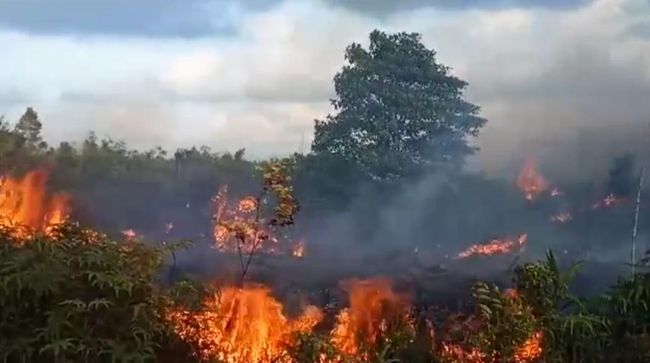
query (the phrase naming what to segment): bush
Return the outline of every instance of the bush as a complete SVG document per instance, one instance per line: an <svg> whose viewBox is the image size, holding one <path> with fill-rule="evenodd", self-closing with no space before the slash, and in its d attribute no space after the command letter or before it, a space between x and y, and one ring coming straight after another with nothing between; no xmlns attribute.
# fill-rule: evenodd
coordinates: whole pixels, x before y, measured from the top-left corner
<svg viewBox="0 0 650 363"><path fill-rule="evenodd" d="M37 235L22 241L15 240L7 230L0 234L0 334L0 356L4 361L31 362L63 362L154 361L157 348L163 339L169 340L162 314L167 298L157 286L156 279L164 257L163 251L135 242L116 242L96 233L71 225L59 227L52 236Z"/></svg>

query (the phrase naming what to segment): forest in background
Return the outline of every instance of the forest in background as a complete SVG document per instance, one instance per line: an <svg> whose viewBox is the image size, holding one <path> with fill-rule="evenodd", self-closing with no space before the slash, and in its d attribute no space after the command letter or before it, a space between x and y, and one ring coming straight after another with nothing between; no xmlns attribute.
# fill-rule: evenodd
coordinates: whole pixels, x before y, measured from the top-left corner
<svg viewBox="0 0 650 363"><path fill-rule="evenodd" d="M647 273L639 266L639 276L619 282L611 295L597 296L597 303L575 300L568 294L569 274L563 275L553 254L545 255L549 247L568 261L583 260L612 263L610 270L629 260L640 164L633 154L613 155L608 175L604 180L580 180L558 186L547 180L530 199L514 180L489 178L463 169L465 159L475 152L467 139L477 137L486 120L479 116L479 108L463 99L464 82L435 60L435 52L424 47L417 34L372 32L368 49L353 43L345 52L346 64L333 80L338 98L332 101L333 114L315 123L315 138L309 154L296 154L281 160L247 161L244 150L221 153L206 147L182 149L169 153L162 148L146 151L130 150L125 143L90 135L80 144L64 142L55 147L41 140L42 121L35 110L29 107L19 120L0 123L0 170L16 178L41 167L50 173L48 189L70 194L72 219L113 238L93 238L71 225L56 235L18 241L11 234L3 236L3 306L13 306L2 315L10 320L10 312L24 319L22 328L14 323L2 331L3 340L15 345L5 356L14 359L39 356L46 361L75 361L80 357L105 357L100 352L162 359L164 349L181 345L197 360L205 347L180 333L167 332L159 308L173 306L180 311L188 309L182 295L211 294L184 280L172 289L160 289L157 282L162 265L170 258L153 243L136 243L124 251L117 242L125 230L137 231L144 241L180 238L213 244L214 197L224 184L235 199L256 193L269 176L264 170L279 161L289 161L292 192L300 208L291 212L291 229L306 240L307 252L325 250L314 255L339 268L348 262L355 277L386 272L373 266L380 259L385 270L395 269L394 256L429 252L428 264L453 264L454 256L474 243L526 233L529 241L514 274L517 296L486 285L477 284L472 297L476 311L462 323L477 326L468 337L445 336L423 353L421 342L409 335L418 329L401 321L401 300L395 299L398 312L391 331L380 331L381 339L371 339L365 356L356 349L348 359L386 361L399 358L406 362L457 361L444 354L464 354L467 362L534 361L644 361L647 357L649 313L643 301L650 295ZM342 346L310 333L295 340L283 359L296 362L341 361ZM541 331L543 352L532 358L515 358L517 349ZM144 338L109 326L98 333L88 331L98 320L114 319L145 334ZM642 205L639 224L639 261L643 256L648 227L647 209ZM50 312L75 317L66 329L41 333L57 324ZM121 313L147 307L148 317L127 323ZM624 355L613 357L607 350L614 346L629 347ZM345 250L347 255L359 251L359 259L344 262L340 255ZM53 274L46 286L36 283L46 270ZM558 213L571 213L571 220L553 223ZM100 284L96 274L106 272L108 280ZM175 288L191 288L192 293L177 293ZM43 265L25 263L39 256ZM199 326L192 336L200 337L201 321L193 321ZM122 297L120 289L139 289ZM17 302L26 297L32 302L23 306ZM117 283L114 294L105 289ZM105 261L92 260L97 252ZM33 317L34 309L43 314Z"/></svg>

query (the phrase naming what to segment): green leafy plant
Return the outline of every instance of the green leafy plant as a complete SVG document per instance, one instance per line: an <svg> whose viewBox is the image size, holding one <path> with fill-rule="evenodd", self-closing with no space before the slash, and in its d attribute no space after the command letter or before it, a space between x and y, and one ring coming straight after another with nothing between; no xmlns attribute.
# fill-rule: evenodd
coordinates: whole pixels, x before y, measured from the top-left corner
<svg viewBox="0 0 650 363"><path fill-rule="evenodd" d="M294 225L294 217L299 209L299 205L293 194L293 188L291 181L290 171L294 160L289 158L265 163L259 168L261 172L263 181L261 190L256 197L248 197L242 200L237 208L244 213L228 216L227 210L228 206L225 197L226 190L222 190L214 200L216 208L213 218L217 227L217 236L218 242L228 246L233 241L239 256L241 271L240 284L244 282L254 257L264 243L272 237L271 232L275 229ZM270 211L268 205L273 205Z"/></svg>
<svg viewBox="0 0 650 363"><path fill-rule="evenodd" d="M474 286L473 293L479 319L481 324L477 334L469 340L473 346L479 348L488 361L501 362L513 362L518 349L537 332L538 326L532 309L517 292L513 291L506 293L502 292L498 287L480 282Z"/></svg>
<svg viewBox="0 0 650 363"><path fill-rule="evenodd" d="M0 357L3 361L34 362L67 362L154 361L160 342L169 332L162 315L167 298L156 283L158 272L166 254L162 251L139 243L117 242L74 225L60 226L54 237L34 236L19 242L6 233L0 236L0 334Z"/></svg>

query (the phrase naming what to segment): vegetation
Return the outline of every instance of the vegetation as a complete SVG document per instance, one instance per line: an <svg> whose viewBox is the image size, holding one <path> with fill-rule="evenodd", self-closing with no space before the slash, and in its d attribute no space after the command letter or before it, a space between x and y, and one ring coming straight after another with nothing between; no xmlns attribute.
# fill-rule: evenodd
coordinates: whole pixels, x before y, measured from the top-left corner
<svg viewBox="0 0 650 363"><path fill-rule="evenodd" d="M71 362L152 361L158 344L167 333L161 314L165 304L165 296L156 282L156 277L164 257L163 251L137 243L114 242L96 233L71 225L59 228L54 237L34 236L25 241L19 241L4 232L0 239L0 350L3 361L16 362Z"/></svg>
<svg viewBox="0 0 650 363"><path fill-rule="evenodd" d="M0 239L0 302L4 308L0 311L0 349L4 361L89 361L169 361L171 355L191 362L193 348L180 341L164 318L166 309L176 306L195 309L207 287L184 281L165 289L156 278L167 251L137 242L117 242L74 225L61 226L53 236L36 235L24 240L16 240L6 232ZM644 269L632 278L622 280L606 294L591 301L580 301L567 294L570 277L577 271L577 264L566 270L560 270L553 254L549 253L546 260L522 265L516 269L513 290L503 291L485 283L477 283L474 292L476 313L467 317L461 336L434 327L434 334L403 321L391 323L380 339L363 349L366 362L429 362L450 360L444 347L459 346L466 352L479 352L484 362L518 362L518 349L537 333L542 337L540 362L645 362L650 356L650 313L647 302L650 297L650 272ZM315 333L300 334L287 349L287 354L296 362L316 362L321 357L341 357L327 336ZM347 357L348 361L355 362L358 357Z"/></svg>
<svg viewBox="0 0 650 363"><path fill-rule="evenodd" d="M172 234L198 239L212 235L210 220L215 214L208 202L218 186L228 185L233 196L259 192L254 198L252 220L218 220L233 238L241 261L241 284L260 243L269 237L260 232L295 224L300 199L304 212L298 225L315 225L326 231L325 216L344 211L360 241L372 241L378 225L391 224L412 235L399 237L425 245L449 235L471 241L481 238L473 230L489 231L529 227L535 218L548 222L549 205L524 209L507 182L490 180L458 170L464 158L473 151L466 138L477 134L486 121L478 115L478 107L465 101L461 95L466 83L452 75L447 67L435 61L435 52L424 47L417 34L372 32L368 50L355 43L346 50L347 63L334 80L337 96L333 103L336 113L316 122L313 153L267 162L245 160L244 150L219 154L206 147L177 150L171 157L161 148L145 151L129 150L123 142L89 136L79 146L64 142L54 148L44 142L40 133L43 122L31 107L13 126L0 117L0 171L19 175L40 165L52 169L52 188L74 191L74 221L92 222L93 228L110 234L132 227L153 240L170 237L164 226L173 220ZM155 246L138 240L121 241L68 223L51 232L19 238L9 230L0 231L0 357L7 362L48 362L199 361L200 342L185 341L168 321L170 308L194 313L204 310L203 297L219 295L219 290L196 281L181 281L169 286L162 278L166 262L176 245ZM381 334L352 355L342 351L325 329L301 332L287 344L285 359L294 362L504 362L647 362L650 358L650 270L640 264L636 275L621 279L604 294L588 299L571 296L569 287L581 264L562 269L550 251L545 260L516 267L511 290L480 281L472 291L472 311L448 316L444 324L432 327L429 317L414 315L382 325ZM629 228L626 212L612 212L604 217L588 215L564 230L578 250L587 250L595 243L609 243ZM441 173L440 193L418 204L419 218L387 217L381 214L384 205L394 202L402 189L412 188L432 173ZM614 161L604 192L627 196L636 189L634 158L626 155ZM604 190L576 183L576 201ZM399 212L410 212L414 207L408 203ZM353 203L361 199L363 208Z"/></svg>
<svg viewBox="0 0 650 363"><path fill-rule="evenodd" d="M314 152L336 154L358 166L373 179L388 180L410 175L429 167L461 162L472 150L467 144L466 135L477 135L485 120L477 116L478 108L462 99L462 92L467 83L449 74L449 69L435 61L435 52L426 48L422 43L419 34L401 33L390 35L375 30L370 35L370 45L367 50L355 43L347 48L345 56L348 63L334 79L337 97L332 104L337 113L329 116L325 121L316 121L313 148Z"/></svg>

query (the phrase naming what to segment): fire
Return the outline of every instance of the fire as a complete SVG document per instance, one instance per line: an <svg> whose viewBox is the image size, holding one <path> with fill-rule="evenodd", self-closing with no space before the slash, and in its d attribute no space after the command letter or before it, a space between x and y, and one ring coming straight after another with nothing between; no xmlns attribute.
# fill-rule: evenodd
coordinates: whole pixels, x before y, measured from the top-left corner
<svg viewBox="0 0 650 363"><path fill-rule="evenodd" d="M453 362L472 363L486 363L487 359L485 354L476 348L466 349L461 346L454 344L447 343L443 343L442 348L441 354L445 361Z"/></svg>
<svg viewBox="0 0 650 363"><path fill-rule="evenodd" d="M302 240L298 242L292 247L292 256L296 257L297 258L303 258L305 254L305 244Z"/></svg>
<svg viewBox="0 0 650 363"><path fill-rule="evenodd" d="M551 222L558 223L566 223L572 220L573 219L573 215L569 212L561 212L551 217Z"/></svg>
<svg viewBox="0 0 650 363"><path fill-rule="evenodd" d="M46 190L48 175L46 171L39 170L29 172L21 178L3 177L0 183L0 226L12 228L18 237L25 237L34 231L40 231L49 234L54 226L64 222L68 217L70 211L69 204L70 199L68 195L61 193L54 194L48 197Z"/></svg>
<svg viewBox="0 0 650 363"><path fill-rule="evenodd" d="M213 219L214 223L213 232L213 236L216 248L222 251L249 253L259 251L270 254L277 253L278 249L277 247L278 241L259 214L259 202L257 198L250 196L245 197L233 204L229 203L227 195L228 190L227 186L223 186L218 192L216 196L212 198L213 208Z"/></svg>
<svg viewBox="0 0 650 363"><path fill-rule="evenodd" d="M595 209L606 208L610 208L616 205L622 203L623 199L618 197L612 193L610 193L610 194L601 200L600 200L592 205L592 209L597 210Z"/></svg>
<svg viewBox="0 0 650 363"><path fill-rule="evenodd" d="M364 347L371 347L378 343L386 331L397 324L407 323L413 329L413 323L409 314L410 306L407 299L393 291L391 281L384 278L375 278L367 280L359 280L355 279L346 281L342 284L343 289L348 291L350 304L348 308L342 310L337 317L337 322L331 333L332 341L340 351L351 356L357 356Z"/></svg>
<svg viewBox="0 0 650 363"><path fill-rule="evenodd" d="M518 290L514 288L509 288L504 291L504 295L509 298L511 299L515 299L519 297L520 295Z"/></svg>
<svg viewBox="0 0 650 363"><path fill-rule="evenodd" d="M525 164L517 179L517 185L521 191L523 191L526 199L530 201L535 199L549 187L549 183L545 179L538 171L535 162L530 158Z"/></svg>
<svg viewBox="0 0 650 363"><path fill-rule="evenodd" d="M533 362L537 360L541 357L543 351L542 348L543 335L541 331L537 331L520 346L516 349L514 356L514 361L518 363Z"/></svg>
<svg viewBox="0 0 650 363"><path fill-rule="evenodd" d="M251 213L255 211L257 207L257 201L254 197L248 196L241 199L238 203L237 208L240 213Z"/></svg>
<svg viewBox="0 0 650 363"><path fill-rule="evenodd" d="M207 360L213 359L226 363L254 362L258 363L285 362L282 357L285 353L285 349L295 333L311 331L316 324L322 320L323 314L319 309L309 305L297 319L290 319L284 316L282 304L275 299L267 287L260 285L252 285L242 288L228 287L208 298L200 312L172 311L167 315L181 338L198 344L200 358Z"/></svg>
<svg viewBox="0 0 650 363"><path fill-rule="evenodd" d="M515 248L521 250L527 242L528 236L527 234L522 234L517 238L497 239L493 240L486 244L479 244L473 245L458 254L458 258L467 258L476 255L489 255L506 254L511 253Z"/></svg>
<svg viewBox="0 0 650 363"><path fill-rule="evenodd" d="M541 356L543 352L542 346L543 340L543 333L540 331L535 331L528 339L515 350L513 357L513 361L517 363L528 363L537 361ZM510 288L503 292L505 296L511 299L519 299L522 297L516 288Z"/></svg>
<svg viewBox="0 0 650 363"><path fill-rule="evenodd" d="M179 337L197 348L196 355L200 360L230 363L295 363L287 354L287 347L291 346L297 333L311 333L324 317L323 311L314 306L306 306L300 316L292 319L284 316L283 305L273 297L269 288L263 285L253 284L240 288L231 286L207 296L199 310L175 309L168 311L166 315ZM353 279L345 281L340 286L349 294L349 306L336 314L336 321L329 334L330 341L338 352L329 358L321 356L318 363L338 363L350 361L371 361L373 352L379 351L395 327L405 329L414 334L416 330L409 299L393 290L391 280L384 278L373 278L365 280ZM491 363L490 355L476 347L460 345L449 341L441 341L441 356L448 361L472 363ZM512 356L512 361L518 363L529 363L541 358L543 336L541 332L535 332L525 342L518 346ZM504 293L513 300L519 298L518 292L513 288ZM432 339L434 329L429 326ZM475 330L470 325L464 329Z"/></svg>
<svg viewBox="0 0 650 363"><path fill-rule="evenodd" d="M465 348L457 344L443 343L441 354L445 361L468 363L493 363L494 359L489 359L485 353L475 347ZM526 340L521 346L517 347L511 360L516 363L528 363L538 361L543 352L542 346L543 334L538 331Z"/></svg>

